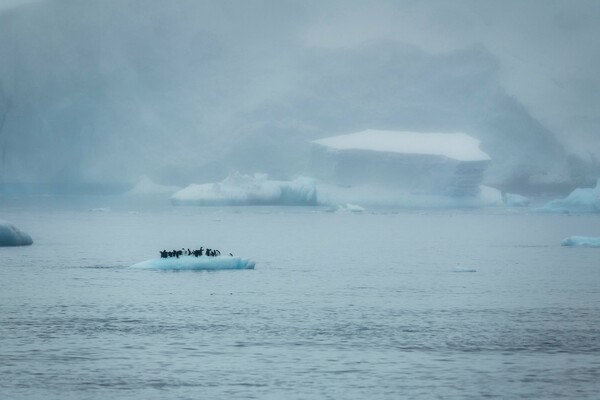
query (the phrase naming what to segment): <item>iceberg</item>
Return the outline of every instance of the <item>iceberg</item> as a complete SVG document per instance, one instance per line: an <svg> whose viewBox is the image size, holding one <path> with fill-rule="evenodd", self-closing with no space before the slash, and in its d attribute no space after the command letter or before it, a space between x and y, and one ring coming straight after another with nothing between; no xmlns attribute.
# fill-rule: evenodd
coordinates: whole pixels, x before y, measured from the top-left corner
<svg viewBox="0 0 600 400"><path fill-rule="evenodd" d="M528 197L517 194L507 193L506 192L503 196L503 200L506 206L511 207L525 207L529 206L530 202L530 200Z"/></svg>
<svg viewBox="0 0 600 400"><path fill-rule="evenodd" d="M574 190L564 199L557 199L549 202L541 208L535 210L539 212L554 213L600 213L600 179L598 179L595 188L578 188Z"/></svg>
<svg viewBox="0 0 600 400"><path fill-rule="evenodd" d="M0 246L8 247L9 246L24 246L33 244L33 241L30 235L22 231L9 222L0 219Z"/></svg>
<svg viewBox="0 0 600 400"><path fill-rule="evenodd" d="M130 190L125 194L130 195L149 195L168 194L172 194L177 191L182 189L181 187L175 186L160 185L151 180L148 176L144 175L139 180L131 190Z"/></svg>
<svg viewBox="0 0 600 400"><path fill-rule="evenodd" d="M465 196L474 196L479 193L483 175L490 161L490 157L480 149L478 140L464 133L425 133L377 130L371 129L356 133L325 138L312 142L311 161L314 176L324 182L344 186L355 186L374 185L398 189L408 193L420 195Z"/></svg>
<svg viewBox="0 0 600 400"><path fill-rule="evenodd" d="M563 240L561 243L562 246L575 247L600 247L600 237L592 237L576 236L572 236Z"/></svg>
<svg viewBox="0 0 600 400"><path fill-rule="evenodd" d="M178 258L173 257L165 258L160 258L147 260L130 266L130 268L143 269L174 270L225 270L248 269L254 269L256 263L252 260L231 256L221 256L211 257L203 256L199 257L189 256L181 256Z"/></svg>
<svg viewBox="0 0 600 400"><path fill-rule="evenodd" d="M246 175L238 173L231 175L221 182L205 184L193 184L175 193L170 197L173 205L223 206L262 205L309 206L317 205L316 181L310 178L301 177L291 181L281 181L271 180L264 174Z"/></svg>
<svg viewBox="0 0 600 400"><path fill-rule="evenodd" d="M359 211L355 209L349 210L348 204L361 204L362 206L373 207L430 208L467 208L490 207L499 207L504 205L501 192L497 189L482 185L477 188L477 193L470 196L455 196L435 194L412 193L396 187L386 187L379 185L359 185L349 187L319 183L318 187L319 203L335 207L330 211ZM345 204L348 206L339 206Z"/></svg>

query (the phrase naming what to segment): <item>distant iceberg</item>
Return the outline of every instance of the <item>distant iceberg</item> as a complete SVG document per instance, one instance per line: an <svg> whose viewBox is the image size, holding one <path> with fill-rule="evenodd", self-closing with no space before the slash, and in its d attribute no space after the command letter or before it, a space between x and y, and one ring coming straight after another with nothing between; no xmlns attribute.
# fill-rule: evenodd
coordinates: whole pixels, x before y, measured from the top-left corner
<svg viewBox="0 0 600 400"><path fill-rule="evenodd" d="M325 138L312 142L311 163L313 176L329 184L349 187L366 186L376 186L399 190L408 193L419 195L452 196L461 197L478 195L484 173L490 161L490 157L480 149L478 140L464 133L429 133L377 130L370 129L356 133Z"/></svg>
<svg viewBox="0 0 600 400"><path fill-rule="evenodd" d="M182 256L178 258L171 257L169 258L160 258L148 260L133 265L129 268L146 269L171 270L225 270L248 269L254 269L256 263L248 259L238 257L226 256L209 257L205 256L198 257L190 256Z"/></svg>
<svg viewBox="0 0 600 400"><path fill-rule="evenodd" d="M559 213L600 213L600 178L598 180L595 188L578 188L572 191L566 198L554 200L549 202L542 207L537 209L538 212Z"/></svg>
<svg viewBox="0 0 600 400"><path fill-rule="evenodd" d="M171 196L171 204L178 205L217 206L260 205L310 206L317 205L317 195L315 179L301 177L291 181L283 181L269 180L267 176L263 174L245 175L237 173L231 175L221 182L205 184L193 184L177 192Z"/></svg>
<svg viewBox="0 0 600 400"><path fill-rule="evenodd" d="M528 197L517 194L505 193L503 196L503 200L506 206L511 207L525 207L529 206L531 200Z"/></svg>
<svg viewBox="0 0 600 400"><path fill-rule="evenodd" d="M181 187L175 186L160 185L151 180L148 176L144 175L139 180L131 190L130 190L125 194L130 195L149 195L168 194L172 194L176 192L181 189Z"/></svg>
<svg viewBox="0 0 600 400"><path fill-rule="evenodd" d="M318 187L319 199L320 204L336 206L330 211L358 211L356 210L349 210L347 206L338 206L345 204L358 204L369 207L433 208L464 208L499 207L504 205L501 192L497 189L482 185L478 187L475 194L468 196L455 196L436 194L413 193L394 187L387 187L371 185L360 185L349 187L319 183Z"/></svg>
<svg viewBox="0 0 600 400"><path fill-rule="evenodd" d="M24 246L33 244L33 241L30 235L22 231L9 222L0 219L0 246Z"/></svg>
<svg viewBox="0 0 600 400"><path fill-rule="evenodd" d="M561 243L562 246L575 247L600 247L600 237L593 237L575 236L571 236L571 237L564 239Z"/></svg>

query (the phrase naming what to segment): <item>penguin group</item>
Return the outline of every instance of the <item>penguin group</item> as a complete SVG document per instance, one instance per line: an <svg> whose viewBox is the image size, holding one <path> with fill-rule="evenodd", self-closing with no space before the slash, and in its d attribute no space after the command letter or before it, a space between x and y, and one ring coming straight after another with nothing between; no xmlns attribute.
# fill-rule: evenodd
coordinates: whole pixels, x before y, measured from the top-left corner
<svg viewBox="0 0 600 400"><path fill-rule="evenodd" d="M183 248L180 250L176 250L170 251L164 250L159 252L162 259L163 258L167 258L174 257L178 258L184 255L197 257L204 256L214 257L222 254L219 250L200 247L200 249L196 250L192 250ZM233 256L233 253L229 253L230 256Z"/></svg>

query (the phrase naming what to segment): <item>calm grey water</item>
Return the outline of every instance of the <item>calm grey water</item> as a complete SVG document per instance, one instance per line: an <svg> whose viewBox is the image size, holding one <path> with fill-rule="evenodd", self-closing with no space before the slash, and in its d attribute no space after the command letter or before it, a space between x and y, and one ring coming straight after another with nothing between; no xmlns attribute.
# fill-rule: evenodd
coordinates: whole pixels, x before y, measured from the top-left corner
<svg viewBox="0 0 600 400"><path fill-rule="evenodd" d="M5 207L1 216L34 236L33 247L0 248L0 399L223 399L240 398L277 399L518 398L596 398L600 392L600 249L561 248L560 241L570 235L600 236L599 216L540 215L502 210L329 213L319 209L285 208L189 208L121 206L102 211L88 211L89 206L49 207L30 205ZM129 265L155 256L164 248L197 247L201 245L255 259L256 270L204 272L170 272L127 269ZM477 272L454 272L457 267Z"/></svg>

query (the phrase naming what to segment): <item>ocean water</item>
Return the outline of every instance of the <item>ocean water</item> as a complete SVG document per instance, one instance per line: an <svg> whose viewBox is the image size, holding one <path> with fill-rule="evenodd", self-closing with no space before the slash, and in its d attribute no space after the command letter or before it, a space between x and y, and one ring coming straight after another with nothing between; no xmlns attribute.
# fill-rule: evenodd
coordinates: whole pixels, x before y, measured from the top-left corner
<svg viewBox="0 0 600 400"><path fill-rule="evenodd" d="M536 215L525 210L379 210L360 213L332 213L320 208L208 208L124 205L96 203L45 206L43 201L3 207L1 216L31 234L35 242L31 247L0 248L0 399L389 399L488 398L565 399L597 399L600 392L600 249L560 247L561 240L571 235L600 236L599 216ZM171 272L128 269L131 264L158 256L158 250L203 246L256 260L256 270Z"/></svg>

